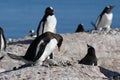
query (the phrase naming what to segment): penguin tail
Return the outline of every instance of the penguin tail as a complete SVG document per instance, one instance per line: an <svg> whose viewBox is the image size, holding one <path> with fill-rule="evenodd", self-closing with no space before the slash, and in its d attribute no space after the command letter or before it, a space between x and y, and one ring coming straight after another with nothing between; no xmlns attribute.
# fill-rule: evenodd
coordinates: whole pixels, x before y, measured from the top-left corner
<svg viewBox="0 0 120 80"><path fill-rule="evenodd" d="M97 29L97 28L94 22L91 22L91 25L93 25L95 29L96 31Z"/></svg>
<svg viewBox="0 0 120 80"><path fill-rule="evenodd" d="M23 56L18 56L13 54L7 53L8 56L13 59L18 60L23 60Z"/></svg>

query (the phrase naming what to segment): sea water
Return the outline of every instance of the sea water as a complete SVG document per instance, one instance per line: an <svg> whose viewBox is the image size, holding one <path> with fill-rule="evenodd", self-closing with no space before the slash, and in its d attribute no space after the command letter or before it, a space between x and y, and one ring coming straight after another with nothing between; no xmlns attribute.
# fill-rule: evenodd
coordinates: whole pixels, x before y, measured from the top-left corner
<svg viewBox="0 0 120 80"><path fill-rule="evenodd" d="M91 24L91 22L95 22L99 14L101 13L105 6L110 5L115 5L115 7L112 12L113 12L114 15L113 18L112 28L120 28L120 7L120 0L0 0L0 26L3 28L4 32L6 38L19 38L30 35L29 34L30 29L31 30L35 30L36 33L36 31L39 23L44 14L45 8L49 6L51 6L55 9L55 13L57 20L57 32L60 33L74 33L77 27L80 23L84 24L84 28L86 31L94 28Z"/></svg>

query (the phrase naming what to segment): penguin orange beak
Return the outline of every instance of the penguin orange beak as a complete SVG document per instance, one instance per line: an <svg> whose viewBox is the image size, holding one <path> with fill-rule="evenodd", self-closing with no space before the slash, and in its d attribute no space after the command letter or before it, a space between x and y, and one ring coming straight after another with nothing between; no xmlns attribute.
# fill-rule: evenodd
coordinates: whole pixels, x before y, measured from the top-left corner
<svg viewBox="0 0 120 80"><path fill-rule="evenodd" d="M60 52L60 47L58 47L58 51Z"/></svg>

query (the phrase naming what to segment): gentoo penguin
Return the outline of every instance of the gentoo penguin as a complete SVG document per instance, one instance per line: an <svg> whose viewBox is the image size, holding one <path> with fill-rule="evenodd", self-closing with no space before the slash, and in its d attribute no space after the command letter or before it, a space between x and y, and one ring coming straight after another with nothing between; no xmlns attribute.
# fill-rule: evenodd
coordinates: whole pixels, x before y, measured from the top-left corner
<svg viewBox="0 0 120 80"><path fill-rule="evenodd" d="M111 26L113 17L113 13L111 12L114 7L115 6L110 5L108 6L106 6L100 15L99 15L97 20L95 26L97 29L97 30L101 31L104 30L108 32L109 31L110 31Z"/></svg>
<svg viewBox="0 0 120 80"><path fill-rule="evenodd" d="M39 24L37 30L37 36L41 35L43 33L48 31L51 32L56 33L56 28L57 20L54 14L54 9L51 7L47 7L45 11L45 14Z"/></svg>
<svg viewBox="0 0 120 80"><path fill-rule="evenodd" d="M0 51L2 51L6 49L6 39L5 38L3 29L0 27ZM1 60L4 56L3 54L2 58L1 56L0 58Z"/></svg>
<svg viewBox="0 0 120 80"><path fill-rule="evenodd" d="M84 32L84 29L83 24L79 24L75 32Z"/></svg>
<svg viewBox="0 0 120 80"><path fill-rule="evenodd" d="M86 56L78 62L79 64L92 65L96 66L97 64L97 58L95 52L95 50L92 46L88 45L87 46L88 48Z"/></svg>
<svg viewBox="0 0 120 80"><path fill-rule="evenodd" d="M35 38L35 40L33 40L33 41L30 45L25 55L23 56L18 56L13 54L7 53L10 58L18 60L22 60L23 61L27 64L36 64L43 65L43 63L46 59L52 52L56 47L57 46L58 47L58 51L60 51L60 48L62 44L63 38L61 35L49 32L46 32L41 35Z"/></svg>

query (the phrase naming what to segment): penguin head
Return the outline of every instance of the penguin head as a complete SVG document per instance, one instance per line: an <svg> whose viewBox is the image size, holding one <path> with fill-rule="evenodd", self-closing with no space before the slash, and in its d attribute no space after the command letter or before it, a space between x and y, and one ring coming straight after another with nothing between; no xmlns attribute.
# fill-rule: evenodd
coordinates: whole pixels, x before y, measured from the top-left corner
<svg viewBox="0 0 120 80"><path fill-rule="evenodd" d="M57 47L58 45L58 51L60 51L60 48L62 44L63 38L64 37L60 36L58 38L58 42Z"/></svg>
<svg viewBox="0 0 120 80"><path fill-rule="evenodd" d="M79 24L77 30L74 32L84 32L84 29L83 24Z"/></svg>
<svg viewBox="0 0 120 80"><path fill-rule="evenodd" d="M88 51L88 55L95 55L95 49L91 46L87 44L88 49L87 53Z"/></svg>
<svg viewBox="0 0 120 80"><path fill-rule="evenodd" d="M0 34L3 34L3 30L0 26Z"/></svg>
<svg viewBox="0 0 120 80"><path fill-rule="evenodd" d="M56 36L54 36L58 42L57 44L58 50L59 52L60 50L60 48L62 44L63 38L61 35L57 34L54 35Z"/></svg>
<svg viewBox="0 0 120 80"><path fill-rule="evenodd" d="M113 5L108 5L110 6L106 6L104 10L105 10L106 13L110 13L115 6Z"/></svg>
<svg viewBox="0 0 120 80"><path fill-rule="evenodd" d="M49 15L53 15L54 14L54 10L53 7L47 7L45 11L45 14Z"/></svg>

